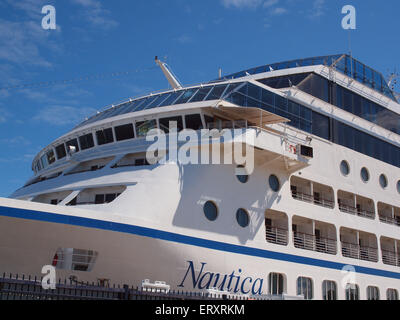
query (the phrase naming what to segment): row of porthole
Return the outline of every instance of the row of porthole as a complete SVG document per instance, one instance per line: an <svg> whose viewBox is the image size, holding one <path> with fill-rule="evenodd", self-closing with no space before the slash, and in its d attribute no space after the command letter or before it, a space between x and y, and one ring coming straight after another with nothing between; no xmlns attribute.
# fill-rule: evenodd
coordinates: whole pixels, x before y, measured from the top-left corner
<svg viewBox="0 0 400 320"><path fill-rule="evenodd" d="M204 214L206 218L210 221L215 221L218 216L218 209L216 205L213 201L206 201L203 207ZM243 228L247 227L250 222L250 217L246 209L240 208L236 212L236 220L239 225ZM279 180L276 176L272 174L269 178L269 184L271 188L274 192L278 192L280 188L280 184ZM238 180L243 183L246 183L248 180L248 175L237 175Z"/></svg>
<svg viewBox="0 0 400 320"><path fill-rule="evenodd" d="M346 160L342 160L340 164L340 170L341 172L344 176L348 176L350 172L350 167L347 161ZM362 181L366 184L370 179L370 175L368 169L365 167L363 167L360 172L360 176ZM385 189L388 187L388 180L385 174L381 174L379 177L379 183L382 188ZM400 179L397 183L397 190L400 194Z"/></svg>
<svg viewBox="0 0 400 320"><path fill-rule="evenodd" d="M216 205L213 201L208 201L204 203L203 210L206 218L210 221L214 221L217 219L218 215L218 209ZM248 213L245 209L241 208L239 208L236 212L236 219L239 225L244 228L248 226L250 221L250 218Z"/></svg>
<svg viewBox="0 0 400 320"><path fill-rule="evenodd" d="M269 177L269 185L271 189L275 192L278 192L280 188L280 184L279 180L277 176L273 174L272 173ZM249 178L249 176L245 174L237 174L236 176L238 180L242 183L247 183ZM241 169L245 168L243 166L238 166L237 168Z"/></svg>

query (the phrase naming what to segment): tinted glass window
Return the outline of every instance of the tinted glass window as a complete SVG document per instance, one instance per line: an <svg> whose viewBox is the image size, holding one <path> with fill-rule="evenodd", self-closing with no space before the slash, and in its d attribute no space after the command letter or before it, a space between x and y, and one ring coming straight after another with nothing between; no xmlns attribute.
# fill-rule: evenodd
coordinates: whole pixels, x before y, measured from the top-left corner
<svg viewBox="0 0 400 320"><path fill-rule="evenodd" d="M198 130L203 128L202 122L200 114L194 114L190 115L186 115L185 117L185 121L186 127L188 129Z"/></svg>
<svg viewBox="0 0 400 320"><path fill-rule="evenodd" d="M361 177L364 182L368 182L370 177L369 178L369 173L367 169L364 166L361 170Z"/></svg>
<svg viewBox="0 0 400 320"><path fill-rule="evenodd" d="M55 160L55 155L53 150L51 150L47 152L47 156L48 164L50 164L54 163L56 159Z"/></svg>
<svg viewBox="0 0 400 320"><path fill-rule="evenodd" d="M337 300L337 287L335 282L333 281L323 281L322 288L323 292L323 300Z"/></svg>
<svg viewBox="0 0 400 320"><path fill-rule="evenodd" d="M66 156L66 152L64 144L62 144L58 146L54 149L56 149L57 159L61 159L65 157Z"/></svg>
<svg viewBox="0 0 400 320"><path fill-rule="evenodd" d="M117 141L121 141L134 138L134 132L133 125L131 124L125 124L127 125L123 125L115 127L115 131L116 139Z"/></svg>
<svg viewBox="0 0 400 320"><path fill-rule="evenodd" d="M106 144L111 143L114 141L113 137L112 128L107 128L109 129L100 130L96 132L97 141L99 145L102 145Z"/></svg>
<svg viewBox="0 0 400 320"><path fill-rule="evenodd" d="M280 188L280 186L279 179L274 175L270 175L269 180L269 184L271 188L273 191L278 192Z"/></svg>
<svg viewBox="0 0 400 320"><path fill-rule="evenodd" d="M379 180L381 187L385 189L388 185L388 181L385 175L383 174L381 174Z"/></svg>
<svg viewBox="0 0 400 320"><path fill-rule="evenodd" d="M71 147L76 150L74 151L77 152L79 151L79 147L77 139L73 139L71 140L66 143L68 153L69 152L73 149L69 148Z"/></svg>
<svg viewBox="0 0 400 320"><path fill-rule="evenodd" d="M313 290L312 279L304 277L299 277L297 280L297 295L303 295L305 300L311 300L313 297Z"/></svg>
<svg viewBox="0 0 400 320"><path fill-rule="evenodd" d="M181 116L177 116L175 117L163 118L159 119L159 123L160 129L164 131L165 133L169 133L170 127L170 125L173 126L177 125L177 131L179 131L183 129L183 125L182 118ZM172 123L170 124L170 122L174 122Z"/></svg>
<svg viewBox="0 0 400 320"><path fill-rule="evenodd" d="M246 210L242 208L241 208L237 210L236 214L236 218L239 225L244 228L248 226L250 221L249 216Z"/></svg>
<svg viewBox="0 0 400 320"><path fill-rule="evenodd" d="M210 221L215 221L217 218L218 214L218 210L216 205L211 201L207 201L204 205L203 210L206 218Z"/></svg>
<svg viewBox="0 0 400 320"><path fill-rule="evenodd" d="M81 147L82 150L88 149L93 147L94 145L93 135L91 133L89 134L84 135L80 137L79 136L79 140Z"/></svg>
<svg viewBox="0 0 400 320"><path fill-rule="evenodd" d="M138 137L143 137L152 129L153 129L157 128L157 124L156 120L148 120L146 121L140 121L136 122L136 132Z"/></svg>
<svg viewBox="0 0 400 320"><path fill-rule="evenodd" d="M346 176L350 173L350 169L349 165L347 161L343 160L340 165L340 169L342 174L345 176Z"/></svg>
<svg viewBox="0 0 400 320"><path fill-rule="evenodd" d="M187 102L193 95L197 90L197 87L196 89L192 89L186 90L174 104L182 104Z"/></svg>
<svg viewBox="0 0 400 320"><path fill-rule="evenodd" d="M179 97L183 92L184 91L180 91L172 93L171 94L166 100L165 100L159 105L161 106L166 106L174 104L174 103Z"/></svg>
<svg viewBox="0 0 400 320"><path fill-rule="evenodd" d="M203 101L212 87L210 86L211 87L200 88L193 98L192 97L191 102L194 102Z"/></svg>
<svg viewBox="0 0 400 320"><path fill-rule="evenodd" d="M312 116L312 133L316 135L325 139L330 140L330 119L327 117L313 111Z"/></svg>
<svg viewBox="0 0 400 320"><path fill-rule="evenodd" d="M227 85L218 85L217 87L216 85L207 97L206 100L213 100L220 99L221 97L221 96L225 90Z"/></svg>
<svg viewBox="0 0 400 320"><path fill-rule="evenodd" d="M241 165L237 167L237 171L240 171L240 174L237 174L236 176L238 180L242 183L246 183L247 182L249 177L245 172L244 166Z"/></svg>

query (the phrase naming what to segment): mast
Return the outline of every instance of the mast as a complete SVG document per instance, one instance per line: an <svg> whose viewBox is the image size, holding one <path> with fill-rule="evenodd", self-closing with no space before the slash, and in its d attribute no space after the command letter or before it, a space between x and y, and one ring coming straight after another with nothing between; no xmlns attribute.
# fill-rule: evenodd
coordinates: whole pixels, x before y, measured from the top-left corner
<svg viewBox="0 0 400 320"><path fill-rule="evenodd" d="M174 89L181 89L182 87L182 86L173 73L170 69L168 65L164 62L160 61L156 55L155 60L155 62L159 65L165 76L172 87Z"/></svg>

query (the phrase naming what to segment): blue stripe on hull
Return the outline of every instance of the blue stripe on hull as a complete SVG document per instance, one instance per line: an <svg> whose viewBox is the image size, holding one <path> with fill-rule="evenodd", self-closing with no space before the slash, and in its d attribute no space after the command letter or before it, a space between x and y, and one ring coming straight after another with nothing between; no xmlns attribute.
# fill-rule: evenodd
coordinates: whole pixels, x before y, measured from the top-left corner
<svg viewBox="0 0 400 320"><path fill-rule="evenodd" d="M193 237L149 228L112 222L101 220L63 215L17 208L4 207L0 207L0 216L12 217L17 218L64 224L106 230L131 234L196 246L221 251L251 256L271 259L332 269L341 270L346 264L296 255L249 247L216 241ZM390 278L400 279L400 273L365 267L358 266L354 266L356 272L366 274Z"/></svg>

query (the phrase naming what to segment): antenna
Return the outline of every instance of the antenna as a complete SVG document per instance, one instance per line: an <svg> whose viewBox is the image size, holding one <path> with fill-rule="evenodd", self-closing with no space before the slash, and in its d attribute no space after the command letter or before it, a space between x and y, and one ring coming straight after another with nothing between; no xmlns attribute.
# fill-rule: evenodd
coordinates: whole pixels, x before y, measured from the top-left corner
<svg viewBox="0 0 400 320"><path fill-rule="evenodd" d="M174 75L172 71L166 63L159 60L157 55L155 58L155 62L159 65L168 81L174 90L175 89L181 89L182 87L181 83L177 80L176 76Z"/></svg>

